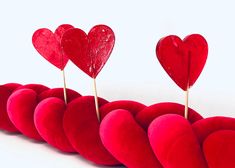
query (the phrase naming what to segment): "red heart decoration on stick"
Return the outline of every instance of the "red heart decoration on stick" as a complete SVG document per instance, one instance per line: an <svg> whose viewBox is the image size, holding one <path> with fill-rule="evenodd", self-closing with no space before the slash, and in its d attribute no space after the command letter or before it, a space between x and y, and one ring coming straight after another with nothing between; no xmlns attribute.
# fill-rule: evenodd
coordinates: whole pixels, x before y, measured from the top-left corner
<svg viewBox="0 0 235 168"><path fill-rule="evenodd" d="M61 39L63 34L69 29L73 28L73 26L67 24L63 24L58 27L54 33L50 30L46 28L39 29L33 33L32 42L35 48L39 53L41 55L48 61L52 64L58 68L62 70L64 69L69 59L67 57L63 52L61 46Z"/></svg>
<svg viewBox="0 0 235 168"><path fill-rule="evenodd" d="M88 35L82 30L77 28L71 29L67 31L64 34L62 38L61 44L65 53L73 63L89 76L93 78L97 78L96 77L99 73L109 58L115 43L115 37L114 33L111 28L105 25L97 25L92 28L88 34Z"/></svg>
<svg viewBox="0 0 235 168"><path fill-rule="evenodd" d="M204 37L198 34L193 34L186 37L182 40L177 36L171 35L161 39L158 43L156 49L156 54L159 61L165 70L172 79L181 89L186 90L194 84L203 69L207 59L208 51L208 46L206 41Z"/></svg>

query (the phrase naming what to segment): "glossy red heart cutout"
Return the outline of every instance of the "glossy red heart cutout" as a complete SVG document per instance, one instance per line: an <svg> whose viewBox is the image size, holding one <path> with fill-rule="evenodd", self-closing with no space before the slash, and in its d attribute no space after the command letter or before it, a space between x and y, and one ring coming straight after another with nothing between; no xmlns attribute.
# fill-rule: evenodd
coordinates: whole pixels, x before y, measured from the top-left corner
<svg viewBox="0 0 235 168"><path fill-rule="evenodd" d="M58 68L62 70L64 69L68 61L69 60L67 56L63 53L61 45L61 39L63 34L68 30L72 28L73 28L73 26L66 24L62 24L64 25L60 25L55 31L55 33L54 33L50 30L46 28L42 28L35 31L32 38L32 42L35 48L39 53L42 56L48 61L52 64Z"/></svg>
<svg viewBox="0 0 235 168"><path fill-rule="evenodd" d="M102 141L104 145L110 153L128 168L163 168L155 157L151 149L148 138L147 134L138 124L135 120L131 112L122 109L118 109L111 112L106 115L102 121L100 127L100 136Z"/></svg>
<svg viewBox="0 0 235 168"><path fill-rule="evenodd" d="M166 72L179 87L184 90L187 90L187 88L192 86L198 78L202 71L206 62L208 53L208 46L206 41L203 36L197 34L193 34L186 37L182 40L177 36L171 35L161 39L158 43L156 49L156 54L159 61Z"/></svg>
<svg viewBox="0 0 235 168"><path fill-rule="evenodd" d="M14 90L21 86L20 84L14 83L9 83L0 86L0 129L13 133L15 133L19 132L17 128L13 125L8 116L7 111L7 101L10 96Z"/></svg>
<svg viewBox="0 0 235 168"><path fill-rule="evenodd" d="M156 156L164 168L208 168L204 158L203 153L199 144L197 138L194 133L190 123L184 118L182 116L174 114L166 114L155 119L150 125L148 129L148 134L151 146Z"/></svg>
<svg viewBox="0 0 235 168"><path fill-rule="evenodd" d="M154 104L145 108L136 115L136 121L146 130L147 130L151 122L156 118L165 114L177 114L183 116L184 116L185 106L177 103L167 102L162 102L164 103L160 103ZM199 120L203 119L203 118L200 114L193 110L194 109L189 108L189 114L188 119L190 123L193 123Z"/></svg>
<svg viewBox="0 0 235 168"><path fill-rule="evenodd" d="M68 104L64 116L63 124L65 132L70 142L76 151L82 156L88 160L94 163L102 165L118 165L120 164L106 149L103 145L100 138L99 134L99 130L100 124L97 117L96 112L94 100L94 96L83 96L74 100ZM100 97L98 100L100 107L108 102Z"/></svg>
<svg viewBox="0 0 235 168"><path fill-rule="evenodd" d="M200 143L203 144L204 140L211 134L214 132L221 130L234 130L235 132L235 120L234 118L218 116L219 117L212 117L201 120L198 121L193 124L192 127Z"/></svg>
<svg viewBox="0 0 235 168"><path fill-rule="evenodd" d="M204 154L206 158L209 168L234 168L235 166L234 152L235 150L235 131L229 130L220 130L222 131L217 131L209 135L204 142L203 145Z"/></svg>
<svg viewBox="0 0 235 168"><path fill-rule="evenodd" d="M97 78L96 77L103 67L109 58L115 43L115 37L114 33L111 28L105 25L97 25L92 28L88 34L88 35L82 30L77 28L71 29L65 32L62 38L62 42L61 43L64 51L71 61L84 72L88 75L93 78Z"/></svg>

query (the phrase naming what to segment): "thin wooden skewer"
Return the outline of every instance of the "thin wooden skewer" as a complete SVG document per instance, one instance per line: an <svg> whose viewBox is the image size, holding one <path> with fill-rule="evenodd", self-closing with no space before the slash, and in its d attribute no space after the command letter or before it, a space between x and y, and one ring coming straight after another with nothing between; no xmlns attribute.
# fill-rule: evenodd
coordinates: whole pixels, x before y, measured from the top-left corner
<svg viewBox="0 0 235 168"><path fill-rule="evenodd" d="M96 112L98 120L99 121L100 121L99 108L98 102L97 89L96 84L96 80L97 79L93 78L93 82L94 94L95 104Z"/></svg>
<svg viewBox="0 0 235 168"><path fill-rule="evenodd" d="M64 89L63 87L64 96L64 100L67 105L67 96L66 87L67 89L66 84L65 74L64 70L62 70L63 80Z"/></svg>
<svg viewBox="0 0 235 168"><path fill-rule="evenodd" d="M189 94L189 87L187 87L187 90L185 92L185 111L184 115L185 119L188 119L188 108Z"/></svg>
<svg viewBox="0 0 235 168"><path fill-rule="evenodd" d="M188 119L188 111L189 97L189 87L190 89L189 85L189 81L190 75L189 77L190 72L191 62L191 53L189 50L188 54L189 58L188 59L188 71L187 69L188 74L187 89L185 92L185 111L184 115L185 119Z"/></svg>

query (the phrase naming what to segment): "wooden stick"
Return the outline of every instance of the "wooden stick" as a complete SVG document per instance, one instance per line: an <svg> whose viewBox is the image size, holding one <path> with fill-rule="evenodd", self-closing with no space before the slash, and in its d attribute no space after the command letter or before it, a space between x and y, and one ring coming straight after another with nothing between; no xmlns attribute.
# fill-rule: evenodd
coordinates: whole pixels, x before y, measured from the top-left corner
<svg viewBox="0 0 235 168"><path fill-rule="evenodd" d="M99 122L100 120L99 107L98 102L97 89L96 84L96 80L97 79L93 78L93 82L94 94L95 104L96 112L98 120Z"/></svg>
<svg viewBox="0 0 235 168"><path fill-rule="evenodd" d="M189 93L189 87L187 87L187 90L185 92L185 111L184 116L187 120L188 118L188 107Z"/></svg>
<svg viewBox="0 0 235 168"><path fill-rule="evenodd" d="M63 79L63 85L64 85L63 89L64 93L64 100L67 105L67 98L66 85L65 73L63 69L62 71Z"/></svg>

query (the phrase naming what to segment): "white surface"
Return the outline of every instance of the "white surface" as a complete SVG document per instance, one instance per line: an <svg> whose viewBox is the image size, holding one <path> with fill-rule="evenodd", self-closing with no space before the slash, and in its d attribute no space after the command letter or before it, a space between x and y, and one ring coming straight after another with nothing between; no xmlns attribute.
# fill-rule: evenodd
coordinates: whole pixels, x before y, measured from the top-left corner
<svg viewBox="0 0 235 168"><path fill-rule="evenodd" d="M109 168L104 166L97 166L93 164L88 162L80 156L76 154L70 154L62 153L45 143L38 143L34 141L30 141L27 137L26 139L23 135L10 135L0 131L0 140L1 138L0 149L1 149L0 154L1 167L8 168L65 168L80 168L78 167L92 168L96 167L101 168ZM116 167L119 168L121 167Z"/></svg>
<svg viewBox="0 0 235 168"><path fill-rule="evenodd" d="M220 115L235 117L235 82L234 71L235 53L234 46L235 32L234 11L235 1L231 0L199 0L195 1L187 0L151 0L147 1L131 0L121 0L117 1L105 0L68 0L64 1L54 0L22 0L18 1L8 0L0 0L0 18L1 22L0 33L0 59L0 83L17 82L24 84L29 83L41 83L51 87L62 87L62 80L60 72L40 57L31 44L31 36L36 29L46 27L54 30L59 24L69 23L88 32L91 27L101 23L109 25L114 31L116 35L116 44L111 57L97 79L99 95L110 100L130 99L142 102L148 105L163 101L171 101L184 103L184 93L171 81L158 62L155 55L155 47L158 40L162 37L171 34L175 34L182 37L192 33L200 33L206 38L209 44L209 57L204 70L195 85L190 91L190 106L206 117ZM40 144L28 143L28 141L20 137L11 136L0 133L0 148L1 164L8 168L19 167L30 168L33 164L39 167L95 167L75 156L63 155ZM84 95L92 93L91 80L71 63L66 67L67 81L69 87L78 91Z"/></svg>

